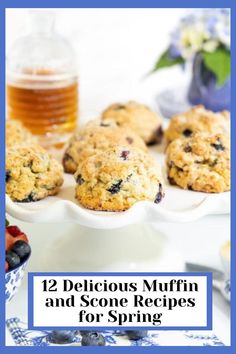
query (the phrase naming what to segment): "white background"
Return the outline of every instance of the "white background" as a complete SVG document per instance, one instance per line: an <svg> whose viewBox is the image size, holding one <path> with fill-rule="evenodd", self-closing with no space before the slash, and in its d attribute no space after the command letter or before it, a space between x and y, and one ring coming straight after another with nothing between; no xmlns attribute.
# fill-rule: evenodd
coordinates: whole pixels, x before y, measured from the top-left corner
<svg viewBox="0 0 236 354"><path fill-rule="evenodd" d="M188 10L180 9L64 9L57 9L56 14L56 31L69 39L77 54L80 80L80 108L81 116L86 118L95 116L109 104L120 100L135 99L152 104L156 94L167 87L172 87L183 83L183 79L188 80L183 74L180 68L173 68L169 71L164 70L145 79L146 74L150 72L159 55L166 49L169 43L169 35L180 19ZM7 52L20 33L28 34L29 28L27 10L22 9L14 10L6 10L6 46Z"/></svg>
<svg viewBox="0 0 236 354"><path fill-rule="evenodd" d="M63 9L58 11L57 18L57 30L71 40L74 47L78 53L80 74L80 100L81 112L84 117L92 117L102 110L106 104L122 98L128 99L134 98L153 103L155 95L163 89L181 84L184 79L180 68L173 68L168 71L163 70L143 81L143 76L150 70L159 54L165 49L168 44L169 39L168 35L187 10L182 9L102 10L85 9L71 10ZM9 218L13 224L18 224L30 237L33 254L27 269L31 271L71 271L77 260L71 258L70 249L77 247L79 257L86 261L91 262L90 255L83 255L83 250L89 247L98 249L97 258L101 265L99 271L122 271L136 271L136 266L144 257L137 250L134 237L129 240L122 239L119 244L117 239L111 235L110 245L106 239L93 237L92 241L84 237L78 229L77 240L71 238L70 233L74 226L66 224L42 225L43 224L32 225ZM220 247L229 238L230 232L229 216L210 216L191 224L172 224L166 225L165 238L170 249L176 251L181 262L186 260L204 264L222 269L219 254ZM230 344L230 337L229 306L218 292L214 292L214 303L213 330L226 344ZM12 9L6 11L6 45L8 49L26 25L27 16L26 10ZM7 307L7 318L18 316L25 321L27 317L27 276L20 290ZM173 271L182 271L176 261L170 257L169 262L169 268ZM107 255L107 249L111 248L114 243L113 253ZM91 263L91 267L82 270L87 271L96 271ZM13 345L12 340L8 335L6 343ZM146 270L141 266L138 271ZM113 265L108 269L108 263ZM119 265L117 265L119 253ZM65 250L69 251L66 256ZM128 268L128 264L133 266Z"/></svg>
<svg viewBox="0 0 236 354"><path fill-rule="evenodd" d="M81 326L87 327L91 326L98 327L119 327L118 322L108 322L113 319L108 315L109 310L117 310L117 314L124 314L128 316L139 311L141 315L148 313L153 316L157 313L162 313L160 327L169 327L173 326L178 327L187 327L207 326L207 277L199 277L167 276L149 277L139 276L118 276L114 277L92 276L87 277L83 276L59 276L55 277L51 276L35 276L33 279L33 289L34 294L33 303L33 312L34 316L33 325L36 327L44 327L67 326L74 327ZM135 292L123 291L92 292L86 291L77 291L73 289L67 292L63 291L64 286L63 283L65 279L71 280L75 284L78 282L83 284L84 279L92 280L94 284L98 283L104 283L105 278L108 284L113 283L137 283L137 289ZM167 299L179 299L184 298L188 303L187 299L191 298L195 299L195 306L191 307L185 306L182 307L178 306L174 307L170 310L166 307L162 306L158 307L154 306L134 307L134 295L141 295L145 299L150 299L161 298L165 295ZM163 292L159 291L143 291L143 279L147 280L150 285L155 279L160 283L169 283L172 279L179 280L177 279L186 280L187 284L196 283L198 287L198 291L187 292L181 291L167 291ZM119 300L125 298L128 300L127 307L120 306L111 308L111 307L92 306L84 307L84 303L80 300L81 295L88 295L90 299L95 298L99 299L106 298L115 298ZM58 298L68 299L72 294L75 299L75 307L46 307L47 298L57 299ZM78 313L83 310L94 315L99 314L103 314L99 322L87 323L84 316L84 323L79 322L78 318ZM126 327L138 326L147 327L158 327L152 323L138 321L135 316L131 322L127 321L120 326ZM51 279L55 279L57 283L55 292L43 291L44 287L42 283L45 280L49 281ZM159 301L158 305L164 303ZM176 289L175 284L173 289ZM181 289L184 289L182 284Z"/></svg>

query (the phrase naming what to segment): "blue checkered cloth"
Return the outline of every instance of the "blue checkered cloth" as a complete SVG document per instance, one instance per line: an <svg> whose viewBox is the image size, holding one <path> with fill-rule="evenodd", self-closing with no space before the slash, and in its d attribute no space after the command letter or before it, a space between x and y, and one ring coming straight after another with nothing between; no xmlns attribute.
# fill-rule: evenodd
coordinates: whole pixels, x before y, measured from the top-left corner
<svg viewBox="0 0 236 354"><path fill-rule="evenodd" d="M103 331L102 333L105 339L107 346L224 346L224 343L211 331L160 331L157 330L153 331L149 331L147 337L139 340L129 340L124 331ZM7 327L11 334L14 341L17 346L55 346L55 344L50 341L50 335L51 331L45 331L29 330L26 323L21 321L18 317L7 319L6 323ZM81 341L81 337L79 334L75 336L73 343L66 344L72 346L80 345Z"/></svg>

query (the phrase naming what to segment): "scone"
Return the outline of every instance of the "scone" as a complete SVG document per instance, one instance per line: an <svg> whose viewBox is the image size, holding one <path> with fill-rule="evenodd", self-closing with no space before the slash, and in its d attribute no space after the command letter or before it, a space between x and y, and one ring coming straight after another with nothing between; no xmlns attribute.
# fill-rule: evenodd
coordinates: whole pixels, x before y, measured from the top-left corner
<svg viewBox="0 0 236 354"><path fill-rule="evenodd" d="M116 147L108 150L104 152L100 152L87 158L83 163L79 165L75 177L77 183L76 192L76 197L81 204L86 208L95 210L112 211L123 211L131 207L135 202L142 201L151 201L158 204L164 196L163 187L159 171L154 159L148 154L139 149L123 147Z"/></svg>
<svg viewBox="0 0 236 354"><path fill-rule="evenodd" d="M91 121L84 127L79 129L72 138L67 149L64 154L63 160L63 164L65 172L70 173L75 173L77 169L78 165L88 157L93 155L97 151L104 151L112 147L120 145L122 146L133 147L139 148L147 152L147 147L141 138L134 132L128 128L119 127L112 121L110 122L108 121L105 123L98 119Z"/></svg>
<svg viewBox="0 0 236 354"><path fill-rule="evenodd" d="M221 134L209 136L210 135L200 134L196 134L189 138L180 138L173 141L167 148L167 170L169 182L182 188L192 190L210 193L217 193L230 190L230 151L229 136Z"/></svg>
<svg viewBox="0 0 236 354"><path fill-rule="evenodd" d="M160 116L145 105L144 105L131 101L124 104L114 104L110 106L103 112L101 117L104 122L108 119L112 119L120 126L131 129L139 135L144 141L148 145L149 145L161 142L163 134L162 125L162 120Z"/></svg>
<svg viewBox="0 0 236 354"><path fill-rule="evenodd" d="M23 145L36 143L36 139L27 128L25 128L21 122L17 120L9 119L6 122L6 146L7 148L15 146L25 144Z"/></svg>
<svg viewBox="0 0 236 354"><path fill-rule="evenodd" d="M182 137L189 137L195 133L206 132L210 134L229 134L230 126L229 111L224 111L216 113L205 109L203 105L199 105L194 107L185 113L179 114L173 117L170 122L169 126L165 132L165 137L167 144L176 139Z"/></svg>
<svg viewBox="0 0 236 354"><path fill-rule="evenodd" d="M7 149L6 156L6 193L10 196L13 201L22 202L30 202L40 200L50 195L55 195L58 191L63 182L63 167L54 159L41 147L37 145L32 145L25 147L15 147Z"/></svg>

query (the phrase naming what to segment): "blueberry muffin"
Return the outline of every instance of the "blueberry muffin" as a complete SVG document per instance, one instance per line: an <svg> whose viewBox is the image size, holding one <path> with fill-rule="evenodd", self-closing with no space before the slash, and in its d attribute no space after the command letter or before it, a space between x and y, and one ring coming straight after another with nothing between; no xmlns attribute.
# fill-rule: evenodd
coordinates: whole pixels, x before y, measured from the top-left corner
<svg viewBox="0 0 236 354"><path fill-rule="evenodd" d="M116 147L103 152L98 152L94 155L89 157L81 164L78 167L75 177L77 185L76 190L76 197L81 204L86 208L95 210L112 211L123 211L131 207L135 202L142 201L151 201L158 204L164 196L163 186L158 168L155 162L151 156L139 149L123 147Z"/></svg>
<svg viewBox="0 0 236 354"><path fill-rule="evenodd" d="M93 155L97 151L104 151L112 147L120 145L130 147L136 147L143 150L143 151L147 151L147 147L143 141L136 133L131 130L127 128L122 127L118 127L113 121L104 123L100 120L93 120L88 123L84 128L80 128L75 134L72 138L64 154L63 160L63 164L65 172L70 173L75 173L79 164L86 158Z"/></svg>
<svg viewBox="0 0 236 354"><path fill-rule="evenodd" d="M41 147L37 145L28 146L20 146L7 149L6 156L6 193L10 196L13 201L22 202L30 202L40 200L50 195L55 195L58 191L63 182L63 167L54 159Z"/></svg>
<svg viewBox="0 0 236 354"><path fill-rule="evenodd" d="M110 119L114 120L118 125L123 127L132 129L135 132L142 138L147 145L157 144L161 142L163 134L162 125L162 120L160 116L145 105L140 104L133 101L129 101L128 103L122 104L117 103L110 106L102 113L102 120L105 122Z"/></svg>
<svg viewBox="0 0 236 354"><path fill-rule="evenodd" d="M219 134L210 136L203 134L195 134L194 136L187 138L180 138L173 141L167 148L167 170L169 182L182 188L185 189L210 193L217 193L230 190L230 149L229 138L227 135Z"/></svg>
<svg viewBox="0 0 236 354"><path fill-rule="evenodd" d="M6 146L7 148L15 146L25 144L23 145L29 144L36 143L36 139L30 132L27 128L25 128L21 122L16 120L10 119L9 118L6 122Z"/></svg>
<svg viewBox="0 0 236 354"><path fill-rule="evenodd" d="M206 132L210 134L229 134L230 126L229 111L224 111L216 113L205 109L203 105L199 105L194 107L185 113L179 114L173 117L170 122L169 126L165 132L165 136L167 143L169 143L174 140L181 137L189 137L195 133Z"/></svg>

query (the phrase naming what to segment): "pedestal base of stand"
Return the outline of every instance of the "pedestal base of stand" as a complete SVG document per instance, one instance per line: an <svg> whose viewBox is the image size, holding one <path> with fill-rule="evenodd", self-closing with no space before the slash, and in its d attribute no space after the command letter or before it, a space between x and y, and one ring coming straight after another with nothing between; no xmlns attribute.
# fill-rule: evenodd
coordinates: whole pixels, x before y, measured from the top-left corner
<svg viewBox="0 0 236 354"><path fill-rule="evenodd" d="M67 234L62 234L55 240L47 245L46 250L40 263L40 271L67 272L97 272L101 271L108 272L142 272L149 271L156 272L183 271L183 263L180 256L171 246L164 234L158 232L154 227L147 225L135 225L113 230L102 230L92 229L76 225L69 226Z"/></svg>

